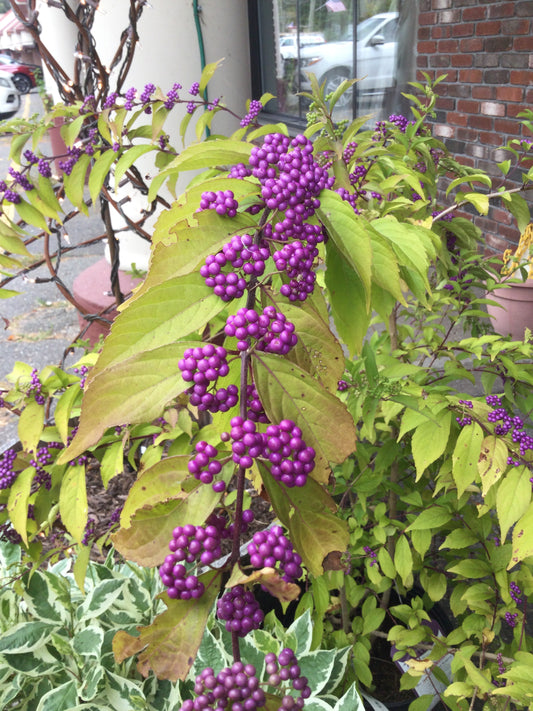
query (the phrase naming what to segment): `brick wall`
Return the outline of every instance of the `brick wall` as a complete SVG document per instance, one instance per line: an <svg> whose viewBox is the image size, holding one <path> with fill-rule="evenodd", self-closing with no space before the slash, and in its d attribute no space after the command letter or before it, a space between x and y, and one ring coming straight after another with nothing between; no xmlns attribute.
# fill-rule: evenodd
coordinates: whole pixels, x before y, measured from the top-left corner
<svg viewBox="0 0 533 711"><path fill-rule="evenodd" d="M517 114L526 108L533 108L533 0L419 0L419 24L417 48L418 80L423 80L422 70L432 77L447 74L446 78L438 87L437 115L434 129L435 135L445 142L450 151L464 164L482 169L494 176L502 176L494 164L511 156L499 148L510 139L528 135L522 128ZM497 205L492 207L487 217L477 217L476 222L485 234L489 250L500 253L518 240L519 235L514 220ZM497 178L496 186L503 181Z"/></svg>

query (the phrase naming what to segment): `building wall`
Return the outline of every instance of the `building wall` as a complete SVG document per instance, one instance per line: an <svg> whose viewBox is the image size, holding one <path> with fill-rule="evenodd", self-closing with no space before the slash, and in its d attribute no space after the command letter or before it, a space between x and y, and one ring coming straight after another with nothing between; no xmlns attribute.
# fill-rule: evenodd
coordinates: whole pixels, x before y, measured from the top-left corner
<svg viewBox="0 0 533 711"><path fill-rule="evenodd" d="M511 156L500 149L509 139L531 136L521 125L518 112L533 106L533 0L420 0L417 52L417 79L423 81L422 72L426 72L433 78L442 74L448 75L438 88L437 115L434 128L435 135L443 140L449 149L465 165L481 168L496 177L495 186L502 184L501 174L494 164ZM500 252L518 240L519 234L513 218L498 206L493 206L487 217L476 217L476 222L483 231L490 251ZM522 182L518 179L509 183L517 185Z"/></svg>

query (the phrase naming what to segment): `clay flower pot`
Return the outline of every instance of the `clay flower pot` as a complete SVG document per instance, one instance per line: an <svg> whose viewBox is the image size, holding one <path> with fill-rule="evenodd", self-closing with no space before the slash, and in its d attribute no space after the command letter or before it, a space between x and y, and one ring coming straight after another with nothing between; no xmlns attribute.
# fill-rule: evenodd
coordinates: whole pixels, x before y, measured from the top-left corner
<svg viewBox="0 0 533 711"><path fill-rule="evenodd" d="M503 336L510 335L513 340L523 340L526 327L533 332L533 278L522 282L513 283L487 294L487 298L498 303L498 305L487 304L487 312L492 318L492 323L495 331Z"/></svg>

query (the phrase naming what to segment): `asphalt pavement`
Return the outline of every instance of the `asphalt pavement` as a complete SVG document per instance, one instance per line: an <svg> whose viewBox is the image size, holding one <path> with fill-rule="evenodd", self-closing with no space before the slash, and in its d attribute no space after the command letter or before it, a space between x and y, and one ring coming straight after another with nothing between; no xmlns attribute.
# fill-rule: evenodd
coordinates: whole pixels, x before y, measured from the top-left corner
<svg viewBox="0 0 533 711"><path fill-rule="evenodd" d="M78 335L80 328L76 310L61 293L55 284L50 282L36 283L36 279L50 279L50 273L44 265L27 274L27 278L16 278L7 287L20 293L16 296L0 300L0 388L10 387L6 378L18 360L40 370L46 365L59 365L64 361L65 353ZM70 290L77 274L103 257L103 244L97 244L65 254L61 260L59 275ZM93 210L88 217L81 214L70 222L68 232L71 244L75 245L103 233L103 226L97 210ZM4 409L0 409L0 453L17 438L17 425L18 419ZM34 92L23 96L17 116L27 117L43 111L42 103L38 94ZM10 137L0 136L0 178L7 174L10 165L9 154ZM43 253L43 243L39 240L28 247L30 251L37 256ZM79 350L66 357L65 365L72 364L82 354Z"/></svg>

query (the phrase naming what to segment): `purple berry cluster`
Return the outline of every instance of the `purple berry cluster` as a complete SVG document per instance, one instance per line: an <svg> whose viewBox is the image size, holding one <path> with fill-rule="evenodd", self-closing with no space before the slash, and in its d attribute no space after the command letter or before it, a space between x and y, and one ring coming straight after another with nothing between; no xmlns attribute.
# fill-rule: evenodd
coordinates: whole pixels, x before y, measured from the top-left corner
<svg viewBox="0 0 533 711"><path fill-rule="evenodd" d="M510 582L510 595L514 602L518 605L522 604L522 592L519 586L514 582Z"/></svg>
<svg viewBox="0 0 533 711"><path fill-rule="evenodd" d="M255 119L263 109L263 104L258 100L251 100L249 106L248 112L243 118L240 123L240 127L246 127L250 125Z"/></svg>
<svg viewBox="0 0 533 711"><path fill-rule="evenodd" d="M226 215L229 217L233 217L237 214L238 204L237 200L235 198L233 191L229 190L221 191L207 191L202 193L201 197L199 210L214 209L218 215Z"/></svg>
<svg viewBox="0 0 533 711"><path fill-rule="evenodd" d="M315 259L318 255L318 249L314 246L302 244L298 239L283 246L281 250L274 253L273 258L277 269L281 272L285 272L290 281L280 287L280 293L291 301L303 301L313 292L316 279L316 274L313 269Z"/></svg>
<svg viewBox="0 0 533 711"><path fill-rule="evenodd" d="M315 450L304 442L301 430L290 420L283 420L277 425L272 424L267 427L265 435L265 444L263 456L268 459L271 465L270 470L273 477L289 488L305 486L308 475L315 467Z"/></svg>
<svg viewBox="0 0 533 711"><path fill-rule="evenodd" d="M227 590L217 603L217 617L226 622L225 629L230 632L234 632L237 636L242 637L246 636L251 630L258 629L261 625L264 618L264 614L260 608L259 604L251 591L246 590L241 584Z"/></svg>
<svg viewBox="0 0 533 711"><path fill-rule="evenodd" d="M270 422L266 414L255 385L251 384L247 385L246 394L246 405L247 419L251 420L255 422L266 423Z"/></svg>
<svg viewBox="0 0 533 711"><path fill-rule="evenodd" d="M184 381L194 383L187 391L190 395L190 403L201 411L218 412L226 412L238 402L238 387L230 384L227 388L220 388L212 392L207 392L210 385L229 373L229 367L226 359L227 353L224 347L211 344L206 344L198 347L186 349L183 358L177 363Z"/></svg>
<svg viewBox="0 0 533 711"><path fill-rule="evenodd" d="M205 278L206 285L213 288L215 294L224 301L228 302L243 295L247 285L246 277L260 277L265 271L265 261L270 257L270 251L264 243L259 245L254 244L252 236L245 234L233 236L229 242L223 246L222 250L214 255L209 255L200 270L201 276ZM232 270L228 270L228 264Z"/></svg>
<svg viewBox="0 0 533 711"><path fill-rule="evenodd" d="M242 468L247 469L252 467L255 459L261 457L264 452L264 438L263 434L257 431L255 422L250 420L244 420L242 417L238 416L231 419L231 426L230 435L232 442L232 458L235 463Z"/></svg>
<svg viewBox="0 0 533 711"><path fill-rule="evenodd" d="M214 670L209 667L202 671L195 681L194 692L197 697L193 700L185 700L178 711L203 711L207 709L231 709L235 711L253 711L266 705L266 697L256 676L255 666L237 661L231 667L225 668L215 675Z"/></svg>
<svg viewBox="0 0 533 711"><path fill-rule="evenodd" d="M277 656L273 653L268 653L265 657L265 670L268 675L268 684L274 687L278 687L284 682L290 682L293 690L299 692L299 697L294 697L287 693L282 699L279 707L280 711L289 711L304 708L305 700L311 695L311 691L308 685L308 679L301 674L301 670L297 662L296 656L293 650L289 648L284 648Z"/></svg>
<svg viewBox="0 0 533 711"><path fill-rule="evenodd" d="M303 573L301 565L302 560L299 554L295 552L289 539L284 535L281 526L275 525L265 531L260 531L255 533L247 547L251 565L256 569L268 568L279 569L284 580L288 582L293 582L301 577Z"/></svg>
<svg viewBox="0 0 533 711"><path fill-rule="evenodd" d="M205 484L212 484L214 492L222 492L225 488L225 482L220 480L213 483L214 477L219 474L222 469L222 463L216 458L218 455L218 450L213 446L204 441L199 441L195 448L197 455L188 462L188 470L196 479Z"/></svg>
<svg viewBox="0 0 533 711"><path fill-rule="evenodd" d="M27 394L33 394L36 402L42 406L45 402L45 398L42 394L42 385L39 378L38 369L32 369L29 386L27 388Z"/></svg>
<svg viewBox="0 0 533 711"><path fill-rule="evenodd" d="M173 537L168 546L171 552L165 559L159 570L163 584L168 588L167 593L170 598L186 600L201 597L204 591L204 585L195 575L190 573L184 564L200 563L205 566L209 566L221 556L220 542L221 538L219 529L215 526L209 524L204 527L188 524L176 527L173 531Z"/></svg>
<svg viewBox="0 0 533 711"><path fill-rule="evenodd" d="M13 467L17 454L14 448L9 448L0 455L0 489L6 489L10 487L16 479L18 472L15 471Z"/></svg>
<svg viewBox="0 0 533 711"><path fill-rule="evenodd" d="M234 315L230 315L227 320L224 331L227 336L237 338L237 350L246 351L250 347L249 338L257 341L256 350L283 355L287 354L297 344L297 338L294 325L281 313L276 311L275 307L267 306L260 315L253 309L242 308Z"/></svg>

